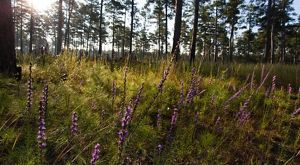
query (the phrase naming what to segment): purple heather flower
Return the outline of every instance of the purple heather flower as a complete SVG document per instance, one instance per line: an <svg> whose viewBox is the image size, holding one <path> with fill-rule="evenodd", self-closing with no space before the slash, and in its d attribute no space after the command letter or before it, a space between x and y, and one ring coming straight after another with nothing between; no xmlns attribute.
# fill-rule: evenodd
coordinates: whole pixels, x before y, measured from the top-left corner
<svg viewBox="0 0 300 165"><path fill-rule="evenodd" d="M119 149L120 151L125 141L127 136L128 136L128 132L127 129L121 129L120 131L119 129L118 136L119 138L118 143Z"/></svg>
<svg viewBox="0 0 300 165"><path fill-rule="evenodd" d="M46 145L46 140L47 140L45 132L46 128L45 123L45 112L47 104L48 90L48 86L46 85L43 90L43 94L40 101L39 112L39 123L37 139L39 147L41 150L45 149Z"/></svg>
<svg viewBox="0 0 300 165"><path fill-rule="evenodd" d="M94 165L96 165L96 161L99 159L100 153L100 144L97 143L94 147L92 154L91 164Z"/></svg>
<svg viewBox="0 0 300 165"><path fill-rule="evenodd" d="M122 119L121 120L121 125L124 130L128 125L130 121L132 116L133 110L131 106L127 106L126 110Z"/></svg>
<svg viewBox="0 0 300 165"><path fill-rule="evenodd" d="M272 83L271 92L275 92L274 91L276 87L276 75L274 75L272 79Z"/></svg>
<svg viewBox="0 0 300 165"><path fill-rule="evenodd" d="M300 108L299 108L293 112L292 115L296 115L300 114Z"/></svg>
<svg viewBox="0 0 300 165"><path fill-rule="evenodd" d="M141 95L143 91L144 85L144 83L142 83L141 87L138 92L134 99L132 104L133 110L134 112L141 99Z"/></svg>
<svg viewBox="0 0 300 165"><path fill-rule="evenodd" d="M240 108L240 109L236 116L237 116L238 120L238 121L240 124L244 124L248 119L249 121L250 116L250 112L247 112L247 107L249 106L250 98L248 98Z"/></svg>
<svg viewBox="0 0 300 165"><path fill-rule="evenodd" d="M71 132L73 136L77 134L78 130L78 116L76 112L72 112L72 119Z"/></svg>
<svg viewBox="0 0 300 165"><path fill-rule="evenodd" d="M127 127L129 124L132 117L133 110L131 106L127 106L127 107L124 113L123 112L123 116L121 120L121 127L122 127L120 131L118 133L119 139L118 143L119 145L119 149L121 149L124 143L127 136L128 136L128 132Z"/></svg>

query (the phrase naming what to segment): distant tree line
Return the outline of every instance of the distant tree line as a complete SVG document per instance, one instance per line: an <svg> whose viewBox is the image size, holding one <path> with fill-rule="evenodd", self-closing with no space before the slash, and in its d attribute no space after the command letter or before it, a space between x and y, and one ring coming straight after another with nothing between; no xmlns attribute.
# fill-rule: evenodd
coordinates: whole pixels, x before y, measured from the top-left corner
<svg viewBox="0 0 300 165"><path fill-rule="evenodd" d="M141 8L140 1L128 0L57 0L53 6L44 14L38 13L27 0L13 0L13 18L15 25L15 40L17 51L21 53L33 53L43 47L57 55L64 49L81 49L92 54L93 59L103 56L103 44L111 45L109 52L111 58L130 56L143 56L151 54L159 58L165 57L170 53L175 53L176 59L189 57L190 63L194 62L196 57L202 60L215 62L219 61L224 62L242 61L246 62L287 63L295 63L299 62L300 36L299 28L300 16L297 20L292 4L294 0L216 0L212 1L206 0L147 0ZM169 28L169 21L175 19L174 30ZM171 33L173 33L173 45L169 44Z"/></svg>

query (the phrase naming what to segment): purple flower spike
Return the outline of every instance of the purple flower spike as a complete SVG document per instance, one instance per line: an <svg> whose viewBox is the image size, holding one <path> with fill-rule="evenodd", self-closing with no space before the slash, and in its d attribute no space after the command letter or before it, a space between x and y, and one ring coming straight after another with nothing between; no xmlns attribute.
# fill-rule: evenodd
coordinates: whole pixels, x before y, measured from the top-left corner
<svg viewBox="0 0 300 165"><path fill-rule="evenodd" d="M29 77L28 81L27 85L28 83L27 96L27 101L26 110L29 111L31 110L32 106L33 91L32 82L32 65L30 62L29 73Z"/></svg>
<svg viewBox="0 0 300 165"><path fill-rule="evenodd" d="M48 86L46 85L43 90L43 94L40 101L39 112L39 124L37 138L38 144L40 149L43 150L46 148L47 144L46 143L46 139L47 141L45 130L46 130L45 121L45 113L47 105L48 91Z"/></svg>
<svg viewBox="0 0 300 165"><path fill-rule="evenodd" d="M239 111L236 116L238 118L238 122L241 124L243 124L249 120L250 116L250 112L247 112L247 109L249 105L250 99L251 98L248 98L241 107Z"/></svg>
<svg viewBox="0 0 300 165"><path fill-rule="evenodd" d="M72 119L71 132L74 137L78 132L78 116L76 112L73 112L72 115Z"/></svg>
<svg viewBox="0 0 300 165"><path fill-rule="evenodd" d="M128 136L128 132L127 127L129 124L132 117L133 110L131 106L127 106L126 110L125 111L121 120L121 127L122 127L120 131L118 132L119 140L118 142L119 148L120 151L125 141L127 136Z"/></svg>
<svg viewBox="0 0 300 165"><path fill-rule="evenodd" d="M170 66L169 66L164 70L162 78L160 82L157 87L160 94L162 92L164 83L166 81L167 77L169 74L170 70Z"/></svg>
<svg viewBox="0 0 300 165"><path fill-rule="evenodd" d="M100 153L100 144L97 143L94 147L92 154L91 164L94 165L96 165L96 161L99 159Z"/></svg>
<svg viewBox="0 0 300 165"><path fill-rule="evenodd" d="M186 101L188 104L193 102L194 97L196 96L197 90L195 86L196 86L196 81L195 72L195 68L193 68L192 71L192 78L190 84L189 90L187 96L187 101Z"/></svg>

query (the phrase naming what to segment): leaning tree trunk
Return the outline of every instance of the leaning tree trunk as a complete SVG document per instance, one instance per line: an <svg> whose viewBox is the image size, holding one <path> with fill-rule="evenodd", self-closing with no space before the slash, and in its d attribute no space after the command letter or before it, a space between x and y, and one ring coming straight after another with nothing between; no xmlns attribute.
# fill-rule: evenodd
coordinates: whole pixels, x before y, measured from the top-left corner
<svg viewBox="0 0 300 165"><path fill-rule="evenodd" d="M11 1L9 0L1 0L0 3L0 73L2 73L11 74L16 72L16 63L15 44L14 33L13 16L12 12Z"/></svg>
<svg viewBox="0 0 300 165"><path fill-rule="evenodd" d="M180 47L180 40L181 30L182 14L182 4L183 4L182 0L176 0L176 7L175 11L176 9L175 19L174 30L173 43L172 50L172 54L175 54L175 61L178 61L179 57Z"/></svg>
<svg viewBox="0 0 300 165"><path fill-rule="evenodd" d="M193 32L192 39L191 49L190 56L190 65L192 65L195 59L195 55L196 43L197 37L198 27L199 11L199 6L200 0L194 0L194 5L195 9L194 14Z"/></svg>

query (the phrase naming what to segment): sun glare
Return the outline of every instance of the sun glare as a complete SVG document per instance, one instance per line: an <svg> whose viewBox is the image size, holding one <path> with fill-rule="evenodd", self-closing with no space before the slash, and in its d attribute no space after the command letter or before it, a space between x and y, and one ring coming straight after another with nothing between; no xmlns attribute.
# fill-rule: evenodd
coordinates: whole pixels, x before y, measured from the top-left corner
<svg viewBox="0 0 300 165"><path fill-rule="evenodd" d="M34 9L38 11L43 12L50 8L51 7L51 3L54 1L51 0L28 0L30 4L32 3Z"/></svg>

